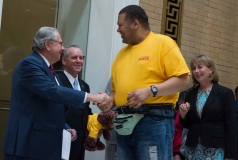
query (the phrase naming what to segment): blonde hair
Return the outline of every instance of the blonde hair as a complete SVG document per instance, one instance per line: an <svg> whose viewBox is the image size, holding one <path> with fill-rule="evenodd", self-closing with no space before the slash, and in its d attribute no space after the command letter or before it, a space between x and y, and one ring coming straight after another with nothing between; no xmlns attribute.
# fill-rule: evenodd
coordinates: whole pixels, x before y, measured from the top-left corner
<svg viewBox="0 0 238 160"><path fill-rule="evenodd" d="M219 80L219 76L218 76L216 68L213 61L212 61L210 57L203 55L199 55L195 57L191 60L190 65L191 71L192 69L193 68L195 63L199 64L203 64L203 65L207 66L207 67L212 69L211 78L210 76L210 81L213 83L217 83ZM195 78L192 72L192 77L194 85L195 84L199 84L199 83Z"/></svg>

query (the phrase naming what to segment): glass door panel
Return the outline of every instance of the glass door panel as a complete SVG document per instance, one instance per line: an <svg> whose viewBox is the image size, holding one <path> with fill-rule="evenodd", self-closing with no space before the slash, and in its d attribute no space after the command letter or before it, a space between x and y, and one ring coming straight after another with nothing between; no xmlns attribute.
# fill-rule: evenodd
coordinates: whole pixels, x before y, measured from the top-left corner
<svg viewBox="0 0 238 160"><path fill-rule="evenodd" d="M91 0L69 0L65 1L59 1L59 8L57 26L61 34L65 47L66 47L73 44L78 45L81 49L83 53L84 57L84 65L83 69L79 74L79 75L83 80L84 78L84 73L86 64L87 56L87 52L88 34L89 28L90 10ZM62 66L61 62L57 62L54 66L57 72L62 71Z"/></svg>
<svg viewBox="0 0 238 160"><path fill-rule="evenodd" d="M1 57L0 68L0 101L10 101L11 85L11 78L12 72L17 62L21 59L27 55L31 53L31 46L32 40L36 32L40 27L45 26L50 26L54 27L56 14L57 2L58 1L52 0L3 0L2 16L0 36L0 53Z"/></svg>
<svg viewBox="0 0 238 160"><path fill-rule="evenodd" d="M11 98L10 98L12 86L11 87L12 77L12 72L19 60L31 53L31 46L33 38L36 32L40 27L44 26L48 26L55 27L55 20L57 16L57 12L58 0L2 0L2 14L0 36L0 113L2 120L0 123L0 150L3 151L3 145L8 114L9 106ZM4 159L2 151L0 153L0 159Z"/></svg>

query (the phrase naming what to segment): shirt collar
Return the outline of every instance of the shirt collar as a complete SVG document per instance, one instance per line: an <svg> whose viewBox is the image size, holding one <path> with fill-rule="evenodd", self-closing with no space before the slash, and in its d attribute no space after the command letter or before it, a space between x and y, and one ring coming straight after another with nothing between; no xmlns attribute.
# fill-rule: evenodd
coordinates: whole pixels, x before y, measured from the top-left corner
<svg viewBox="0 0 238 160"><path fill-rule="evenodd" d="M41 54L37 51L37 52L43 59L49 68L50 64L51 65L47 59ZM55 75L55 77L56 82L59 86L60 85L56 77Z"/></svg>
<svg viewBox="0 0 238 160"><path fill-rule="evenodd" d="M50 64L48 60L41 54L37 51L37 52L44 60L48 67L50 66Z"/></svg>
<svg viewBox="0 0 238 160"><path fill-rule="evenodd" d="M70 82L73 87L73 82L74 84L75 79L78 81L78 74L76 78L74 78L73 76L66 71L64 70L65 75L66 75Z"/></svg>

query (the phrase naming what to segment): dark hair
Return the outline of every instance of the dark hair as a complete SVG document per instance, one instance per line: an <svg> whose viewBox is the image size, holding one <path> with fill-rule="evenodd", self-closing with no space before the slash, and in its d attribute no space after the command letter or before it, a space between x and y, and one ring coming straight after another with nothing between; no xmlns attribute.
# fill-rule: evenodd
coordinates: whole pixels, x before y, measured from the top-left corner
<svg viewBox="0 0 238 160"><path fill-rule="evenodd" d="M190 65L192 71L192 69L195 63L202 64L203 64L209 68L211 68L213 71L211 75L210 80L213 83L217 83L219 81L219 77L217 73L217 71L213 61L212 61L210 57L203 55L199 55L195 57L191 60ZM195 78L193 74L192 75L193 83L195 84L199 84L199 83Z"/></svg>
<svg viewBox="0 0 238 160"><path fill-rule="evenodd" d="M235 94L238 94L237 91L238 93L238 85L235 89Z"/></svg>
<svg viewBox="0 0 238 160"><path fill-rule="evenodd" d="M120 14L124 14L127 16L124 18L131 19L129 20L134 21L136 18L140 23L141 25L142 23L142 27L143 26L147 29L149 29L149 26L148 17L146 13L140 6L134 5L130 5L125 7L118 13Z"/></svg>

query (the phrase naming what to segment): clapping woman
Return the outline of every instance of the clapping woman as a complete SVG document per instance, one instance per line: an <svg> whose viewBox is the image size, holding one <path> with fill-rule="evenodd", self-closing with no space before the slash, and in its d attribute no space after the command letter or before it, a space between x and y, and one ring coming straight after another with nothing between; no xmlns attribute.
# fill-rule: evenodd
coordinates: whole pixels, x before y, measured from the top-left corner
<svg viewBox="0 0 238 160"><path fill-rule="evenodd" d="M218 84L219 78L214 64L212 60L208 57L203 55L199 55L192 59L190 63L192 74L192 78L194 82L197 86L187 93L185 100L186 103L180 105L179 109L180 113L180 121L183 126L184 127L189 129L187 136L185 154L185 159L192 160L198 159L201 160L228 160L236 158L237 150L237 140L236 129L237 131L236 106L234 96L232 90Z"/></svg>

